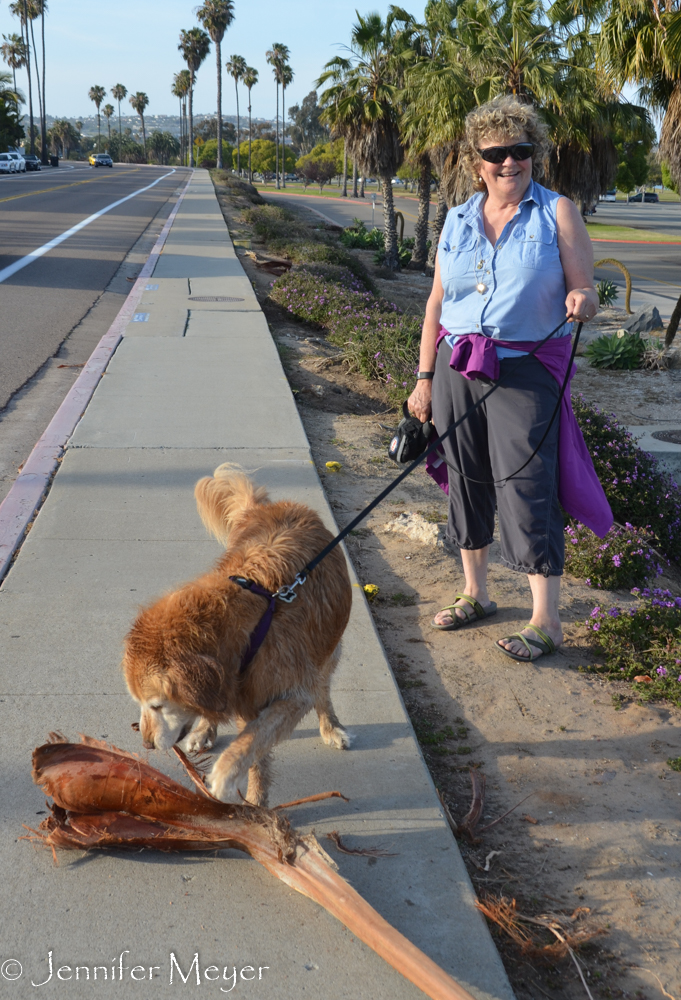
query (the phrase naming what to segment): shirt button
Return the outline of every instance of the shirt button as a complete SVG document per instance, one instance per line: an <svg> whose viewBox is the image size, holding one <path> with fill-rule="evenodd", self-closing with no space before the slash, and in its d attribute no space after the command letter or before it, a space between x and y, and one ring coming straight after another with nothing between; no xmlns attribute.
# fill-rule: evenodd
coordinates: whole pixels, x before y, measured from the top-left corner
<svg viewBox="0 0 681 1000"><path fill-rule="evenodd" d="M534 234L530 234L530 239L534 239Z"/></svg>

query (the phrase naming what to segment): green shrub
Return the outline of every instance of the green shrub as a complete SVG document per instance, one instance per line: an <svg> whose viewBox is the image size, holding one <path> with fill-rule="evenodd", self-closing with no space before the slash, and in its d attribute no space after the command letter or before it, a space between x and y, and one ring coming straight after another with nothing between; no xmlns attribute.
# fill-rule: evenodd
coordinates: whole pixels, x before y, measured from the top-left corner
<svg viewBox="0 0 681 1000"><path fill-rule="evenodd" d="M646 343L638 333L629 333L624 330L618 330L614 334L601 336L588 345L584 353L592 366L605 369L630 370L640 368L646 347Z"/></svg>
<svg viewBox="0 0 681 1000"><path fill-rule="evenodd" d="M598 294L600 305L606 307L612 304L618 297L618 287L615 282L608 279L604 279L598 283L596 287Z"/></svg>
<svg viewBox="0 0 681 1000"><path fill-rule="evenodd" d="M293 242L285 240L275 240L270 242L269 246L272 251L286 256L295 262L303 264L312 263L321 263L339 266L352 272L362 284L366 290L375 291L375 287L363 263L342 247L335 246L328 242L307 240L302 242Z"/></svg>
<svg viewBox="0 0 681 1000"><path fill-rule="evenodd" d="M565 528L566 538L565 568L568 572L583 579L590 586L613 589L628 589L638 584L644 584L662 571L649 546L650 533L633 528L630 523L621 528L615 525L602 540L582 524L574 522Z"/></svg>
<svg viewBox="0 0 681 1000"><path fill-rule="evenodd" d="M207 169L213 169L216 167L218 146L217 139L210 139L199 147L198 158L197 162L199 167L203 167ZM227 165L231 165L232 151L232 146L223 140L222 146L223 150L223 163Z"/></svg>
<svg viewBox="0 0 681 1000"><path fill-rule="evenodd" d="M618 679L633 681L635 677L648 677L649 681L635 682L638 695L644 701L663 697L681 706L681 597L674 598L668 590L632 590L640 602L637 606L626 608L615 606L608 608L596 606L585 623L595 653L605 661L592 669Z"/></svg>
<svg viewBox="0 0 681 1000"><path fill-rule="evenodd" d="M614 417L603 413L596 407L587 404L581 396L572 398L573 408L597 474L602 484L616 520L621 523L630 522L634 527L652 532L654 546L667 558L676 563L681 562L681 490L669 474L663 471L654 457L635 446L631 434L619 425Z"/></svg>
<svg viewBox="0 0 681 1000"><path fill-rule="evenodd" d="M340 236L340 242L345 246L349 248L362 249L373 249L380 250L384 248L384 235L382 230L377 228L368 231L362 220L355 218L352 225L343 230Z"/></svg>
<svg viewBox="0 0 681 1000"><path fill-rule="evenodd" d="M309 230L298 221L293 214L285 209L272 205L266 204L243 211L243 220L253 226L256 235L269 244L274 240L287 241L308 236Z"/></svg>

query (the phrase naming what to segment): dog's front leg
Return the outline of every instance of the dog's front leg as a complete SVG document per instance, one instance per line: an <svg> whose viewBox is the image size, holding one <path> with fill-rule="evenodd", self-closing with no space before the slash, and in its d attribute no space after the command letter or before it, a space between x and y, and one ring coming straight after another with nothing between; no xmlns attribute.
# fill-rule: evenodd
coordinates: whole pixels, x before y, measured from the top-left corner
<svg viewBox="0 0 681 1000"><path fill-rule="evenodd" d="M277 700L261 712L256 719L248 723L239 735L217 760L206 780L207 786L214 796L225 802L241 802L246 796L249 770L257 767L258 773L252 772L252 789L260 801L253 804L266 805L269 783L269 776L266 758L273 745L289 737L298 723L313 706L312 699L305 694Z"/></svg>

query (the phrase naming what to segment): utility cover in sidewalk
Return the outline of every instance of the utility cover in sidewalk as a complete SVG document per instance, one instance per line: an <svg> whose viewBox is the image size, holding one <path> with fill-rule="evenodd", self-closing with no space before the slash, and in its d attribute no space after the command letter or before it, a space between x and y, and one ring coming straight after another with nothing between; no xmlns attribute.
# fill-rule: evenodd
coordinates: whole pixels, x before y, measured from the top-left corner
<svg viewBox="0 0 681 1000"><path fill-rule="evenodd" d="M673 443L677 445L681 445L681 429L673 429L669 430L665 430L652 432L651 437L657 440L669 443Z"/></svg>
<svg viewBox="0 0 681 1000"><path fill-rule="evenodd" d="M144 322L148 322L150 315L149 313L135 313L133 317L132 322L137 323Z"/></svg>
<svg viewBox="0 0 681 1000"><path fill-rule="evenodd" d="M188 301L207 302L241 302L245 301L244 298L225 296L190 296Z"/></svg>

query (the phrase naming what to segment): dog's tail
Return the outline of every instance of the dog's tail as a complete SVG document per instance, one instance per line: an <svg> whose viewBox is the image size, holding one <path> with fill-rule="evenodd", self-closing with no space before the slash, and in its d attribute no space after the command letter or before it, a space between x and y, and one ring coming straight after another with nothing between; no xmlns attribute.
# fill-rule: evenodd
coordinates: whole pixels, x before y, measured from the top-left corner
<svg viewBox="0 0 681 1000"><path fill-rule="evenodd" d="M222 544L226 547L233 522L251 506L267 502L268 496L265 487L256 487L239 466L231 463L224 463L215 470L213 477L205 477L196 484L195 495L200 516L207 530Z"/></svg>

